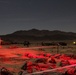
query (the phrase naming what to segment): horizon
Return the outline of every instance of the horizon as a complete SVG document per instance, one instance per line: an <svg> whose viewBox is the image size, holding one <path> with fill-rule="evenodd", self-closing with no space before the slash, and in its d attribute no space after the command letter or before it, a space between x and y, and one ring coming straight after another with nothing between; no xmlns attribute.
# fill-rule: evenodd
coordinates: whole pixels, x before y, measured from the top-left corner
<svg viewBox="0 0 76 75"><path fill-rule="evenodd" d="M17 30L10 33L9 34L16 33L14 32L21 31L27 31L35 29L36 30L43 31L41 30L45 30L47 29L41 29L31 28L33 29L21 30ZM56 30L47 30L49 31L56 31L65 32L69 33L68 31ZM2 37L4 35L8 35L8 33L7 34L3 34ZM75 33L76 32L69 32L71 33ZM0 36L1 36L2 35L0 35Z"/></svg>

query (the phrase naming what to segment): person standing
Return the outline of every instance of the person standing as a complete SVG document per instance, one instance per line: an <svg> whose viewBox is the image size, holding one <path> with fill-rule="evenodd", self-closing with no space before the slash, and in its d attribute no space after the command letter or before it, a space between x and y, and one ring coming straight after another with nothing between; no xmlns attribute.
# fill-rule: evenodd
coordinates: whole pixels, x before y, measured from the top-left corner
<svg viewBox="0 0 76 75"><path fill-rule="evenodd" d="M1 46L3 41L0 37L0 48L2 48L2 46Z"/></svg>

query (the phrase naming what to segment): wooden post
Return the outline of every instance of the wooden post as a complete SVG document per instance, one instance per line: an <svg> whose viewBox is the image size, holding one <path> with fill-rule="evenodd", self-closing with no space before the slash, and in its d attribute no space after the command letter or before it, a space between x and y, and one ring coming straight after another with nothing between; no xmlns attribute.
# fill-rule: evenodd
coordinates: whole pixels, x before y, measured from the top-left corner
<svg viewBox="0 0 76 75"><path fill-rule="evenodd" d="M59 44L57 44L57 55L59 52Z"/></svg>

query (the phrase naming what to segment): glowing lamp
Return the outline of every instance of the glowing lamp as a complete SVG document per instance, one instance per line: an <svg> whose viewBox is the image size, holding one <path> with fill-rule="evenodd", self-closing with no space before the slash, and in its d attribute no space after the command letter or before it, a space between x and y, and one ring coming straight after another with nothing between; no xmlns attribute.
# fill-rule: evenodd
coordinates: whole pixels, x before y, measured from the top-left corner
<svg viewBox="0 0 76 75"><path fill-rule="evenodd" d="M76 43L74 40L73 44L75 45Z"/></svg>

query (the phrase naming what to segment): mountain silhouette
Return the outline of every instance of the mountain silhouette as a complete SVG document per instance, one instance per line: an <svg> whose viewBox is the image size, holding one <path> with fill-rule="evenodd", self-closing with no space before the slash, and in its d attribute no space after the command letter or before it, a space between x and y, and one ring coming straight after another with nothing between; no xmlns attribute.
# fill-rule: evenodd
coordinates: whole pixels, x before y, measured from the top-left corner
<svg viewBox="0 0 76 75"><path fill-rule="evenodd" d="M11 40L18 41L31 40L75 40L76 38L76 33L71 32L67 32L56 30L51 31L47 30L41 30L35 29L31 29L29 30L23 30L17 31L13 33L1 36L4 40Z"/></svg>

